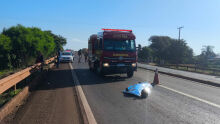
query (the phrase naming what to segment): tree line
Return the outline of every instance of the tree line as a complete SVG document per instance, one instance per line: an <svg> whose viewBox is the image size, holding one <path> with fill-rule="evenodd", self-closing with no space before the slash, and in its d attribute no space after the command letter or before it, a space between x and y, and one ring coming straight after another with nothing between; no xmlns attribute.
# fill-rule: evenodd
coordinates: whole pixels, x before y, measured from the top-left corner
<svg viewBox="0 0 220 124"><path fill-rule="evenodd" d="M159 64L197 64L201 66L208 66L209 64L209 58L215 57L217 55L213 52L213 48L215 47L209 46L204 46L200 55L196 56L194 56L193 49L189 47L185 40L181 39L181 40L171 38L167 36L152 36L147 40L151 43L149 44L151 45L142 47L139 43L138 48L138 54L139 60L147 62L153 62Z"/></svg>
<svg viewBox="0 0 220 124"><path fill-rule="evenodd" d="M53 34L50 30L44 31L39 28L35 27L26 27L21 25L17 25L9 28L4 28L0 35L0 70L7 69L11 69L15 68L26 67L34 63L38 55L41 54L46 58L53 56L57 53L58 50L62 50L64 45L66 44L66 39L63 37L59 35Z"/></svg>

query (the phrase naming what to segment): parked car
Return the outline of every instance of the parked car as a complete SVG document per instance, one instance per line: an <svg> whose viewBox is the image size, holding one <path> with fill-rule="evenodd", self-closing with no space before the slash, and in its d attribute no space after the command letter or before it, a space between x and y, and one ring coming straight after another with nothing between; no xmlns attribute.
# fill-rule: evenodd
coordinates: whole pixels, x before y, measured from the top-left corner
<svg viewBox="0 0 220 124"><path fill-rule="evenodd" d="M74 57L71 52L61 52L60 55L59 61L62 62L71 62L71 64L74 60Z"/></svg>

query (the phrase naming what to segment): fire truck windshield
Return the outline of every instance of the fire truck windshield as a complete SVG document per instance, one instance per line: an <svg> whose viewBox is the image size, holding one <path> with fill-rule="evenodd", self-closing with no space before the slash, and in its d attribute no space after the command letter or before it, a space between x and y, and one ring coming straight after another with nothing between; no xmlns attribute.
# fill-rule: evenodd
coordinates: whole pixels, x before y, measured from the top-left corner
<svg viewBox="0 0 220 124"><path fill-rule="evenodd" d="M108 39L104 40L104 48L105 50L109 50L124 51L134 51L135 49L135 40L106 40Z"/></svg>

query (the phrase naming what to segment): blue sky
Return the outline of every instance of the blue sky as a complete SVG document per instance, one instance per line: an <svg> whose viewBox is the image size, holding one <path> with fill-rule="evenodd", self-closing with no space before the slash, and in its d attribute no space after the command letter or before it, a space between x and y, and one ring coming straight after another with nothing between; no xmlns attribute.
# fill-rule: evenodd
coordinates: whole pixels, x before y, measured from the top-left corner
<svg viewBox="0 0 220 124"><path fill-rule="evenodd" d="M136 37L136 43L144 46L149 45L148 38L153 35L165 35L174 38L178 38L178 33L177 26L184 26L181 34L181 38L185 39L190 47L193 48L195 55L200 54L202 46L207 45L215 46L214 51L220 53L220 0L0 0L0 30L17 24L21 24L25 26L34 26L39 27L44 30L51 30L55 33L66 37L68 42L65 48L71 48L75 50L82 48L87 47L87 41L90 35L101 31L101 28L109 28L132 29Z"/></svg>

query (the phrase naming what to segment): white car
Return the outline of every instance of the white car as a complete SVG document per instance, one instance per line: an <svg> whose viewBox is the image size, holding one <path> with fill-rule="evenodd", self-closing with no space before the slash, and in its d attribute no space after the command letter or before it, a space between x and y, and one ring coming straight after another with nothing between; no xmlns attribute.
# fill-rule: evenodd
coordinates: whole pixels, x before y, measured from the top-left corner
<svg viewBox="0 0 220 124"><path fill-rule="evenodd" d="M74 60L74 57L71 52L61 52L60 54L59 61L62 62L71 62L71 64Z"/></svg>

